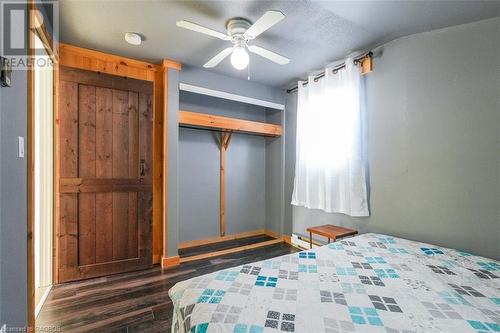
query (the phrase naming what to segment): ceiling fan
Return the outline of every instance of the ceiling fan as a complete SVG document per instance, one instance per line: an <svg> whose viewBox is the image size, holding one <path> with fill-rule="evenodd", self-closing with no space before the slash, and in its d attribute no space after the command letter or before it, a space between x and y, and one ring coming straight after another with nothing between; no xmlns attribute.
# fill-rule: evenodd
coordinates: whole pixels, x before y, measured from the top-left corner
<svg viewBox="0 0 500 333"><path fill-rule="evenodd" d="M248 65L249 61L249 57L247 50L253 53L268 59L280 65L284 65L289 63L290 59L264 48L254 45L248 45L248 42L252 40L282 20L285 16L280 11L269 10L253 24L247 19L237 17L228 20L226 25L227 34L222 33L189 21L177 21L176 25L180 27L215 37L230 42L234 45L223 50L202 66L206 68L211 68L216 66L224 59L231 54L231 62L234 68L241 70L245 69Z"/></svg>

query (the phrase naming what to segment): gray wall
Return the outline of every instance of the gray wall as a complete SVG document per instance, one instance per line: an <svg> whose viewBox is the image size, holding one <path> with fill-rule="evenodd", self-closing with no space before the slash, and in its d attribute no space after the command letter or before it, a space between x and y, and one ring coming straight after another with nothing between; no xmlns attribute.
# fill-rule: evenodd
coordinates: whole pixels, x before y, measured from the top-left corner
<svg viewBox="0 0 500 333"><path fill-rule="evenodd" d="M266 167L265 171L266 181L266 229L279 234L283 234L284 218L284 168L285 164L284 158L284 141L283 136L279 137L266 139ZM284 125L285 112L278 110L268 110L266 117L266 122L271 123Z"/></svg>
<svg viewBox="0 0 500 333"><path fill-rule="evenodd" d="M293 225L299 223L299 221L294 221L293 216L293 206L290 204L293 192L295 164L296 150L295 151L296 146L297 110L297 93L287 94L286 102L284 134L285 150L285 154L284 159L285 163L284 174L285 179L284 182L284 195L285 199L284 210L284 228L283 233L290 236L293 232ZM300 232L305 233L305 229Z"/></svg>
<svg viewBox="0 0 500 333"><path fill-rule="evenodd" d="M279 232L282 218L279 214L280 208L274 209L283 205L281 185L275 180L282 177L281 140L267 139L263 137L243 134L233 134L226 156L226 235L246 231L267 228ZM214 132L183 128L179 132L179 171L178 175L179 189L179 241L201 239L219 235L219 161L218 134ZM280 123L284 112L269 110L262 107L184 92L180 92L180 109L190 111L214 114L257 121ZM282 91L249 81L241 80L220 75L193 68L187 67L180 72L180 82L271 101L283 104L284 95Z"/></svg>
<svg viewBox="0 0 500 333"><path fill-rule="evenodd" d="M0 242L2 241L2 236L3 232L2 232L1 211L3 206L2 195L3 189L2 164L0 160ZM2 252L2 248L1 243L0 244L0 299L3 299L3 294L2 292L3 288L2 279L3 275L2 270L2 259L3 261ZM4 302L0 301L0 328L3 323L3 318L2 311L3 303ZM1 132L0 133L0 155L1 157L2 147L3 142ZM0 132L3 127L3 120L0 112ZM2 106L2 94L3 90L0 86L0 106Z"/></svg>
<svg viewBox="0 0 500 333"><path fill-rule="evenodd" d="M22 159L17 157L18 135L26 138L27 130L27 72L23 70L12 71L12 86L8 88L0 87L0 328L4 323L11 327L24 327L27 323L27 158Z"/></svg>
<svg viewBox="0 0 500 333"><path fill-rule="evenodd" d="M218 149L215 140L214 133L192 129L186 129L182 128L180 131L179 164L181 165L179 193L180 210L179 229L180 231L179 240L182 241L205 238L219 234L219 213L218 209L219 201L219 168Z"/></svg>
<svg viewBox="0 0 500 333"><path fill-rule="evenodd" d="M378 232L455 248L498 259L500 255L500 90L500 19L497 18L415 35L393 41L377 49L374 61L374 72L366 76L366 84L369 169L371 181L371 216L367 218L353 218L340 214L329 214L319 211L289 206L291 190L290 185L293 180L293 167L290 160L295 148L295 139L289 127L295 127L296 94L289 95L287 103L288 134L286 138L287 183L287 231L292 218L294 232L304 234L306 226L327 223L354 227L363 232Z"/></svg>
<svg viewBox="0 0 500 333"><path fill-rule="evenodd" d="M26 137L27 131L27 71L15 69L12 73L12 87L8 88L0 87L0 188L0 276L0 326L5 323L9 326L21 327L26 325L27 321L27 174L27 158L17 158L18 136Z"/></svg>

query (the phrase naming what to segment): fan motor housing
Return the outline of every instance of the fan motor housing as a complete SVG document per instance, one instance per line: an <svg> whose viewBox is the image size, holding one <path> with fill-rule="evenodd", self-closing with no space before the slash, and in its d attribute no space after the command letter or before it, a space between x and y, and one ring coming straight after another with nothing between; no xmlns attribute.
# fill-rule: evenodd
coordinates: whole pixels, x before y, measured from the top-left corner
<svg viewBox="0 0 500 333"><path fill-rule="evenodd" d="M249 20L242 18L231 18L233 19L229 19L226 23L226 27L228 35L232 37L240 36L245 33L252 24Z"/></svg>

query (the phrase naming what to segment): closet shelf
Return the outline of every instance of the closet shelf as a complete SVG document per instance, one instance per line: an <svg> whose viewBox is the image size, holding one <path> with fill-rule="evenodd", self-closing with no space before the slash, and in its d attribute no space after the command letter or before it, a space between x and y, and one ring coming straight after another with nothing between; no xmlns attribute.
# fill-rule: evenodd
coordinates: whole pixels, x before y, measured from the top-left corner
<svg viewBox="0 0 500 333"><path fill-rule="evenodd" d="M282 126L273 124L245 120L208 114L186 111L179 111L179 125L184 126L188 126L217 129L222 131L239 132L275 137L282 135Z"/></svg>
<svg viewBox="0 0 500 333"><path fill-rule="evenodd" d="M281 110L285 110L285 106L282 104L272 102L245 96L229 93L222 91L207 88L188 84L184 83L180 83L178 88L182 91L185 91L199 94L208 96L230 100L238 102L271 108Z"/></svg>

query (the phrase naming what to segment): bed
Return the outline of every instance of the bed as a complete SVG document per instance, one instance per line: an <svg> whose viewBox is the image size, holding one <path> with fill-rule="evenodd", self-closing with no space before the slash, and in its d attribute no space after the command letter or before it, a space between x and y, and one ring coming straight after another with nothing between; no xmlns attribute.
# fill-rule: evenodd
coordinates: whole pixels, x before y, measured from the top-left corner
<svg viewBox="0 0 500 333"><path fill-rule="evenodd" d="M223 270L177 283L169 292L174 305L172 329L175 333L200 332L223 332L246 333L275 332L377 332L398 333L421 332L477 332L500 332L500 265L497 261L450 249L379 234L364 234L358 236L310 250Z"/></svg>

